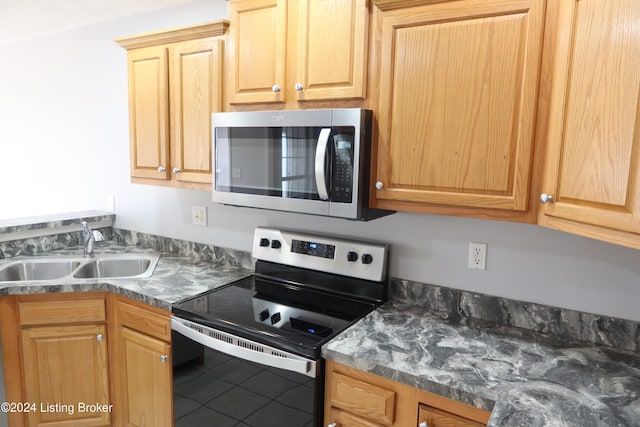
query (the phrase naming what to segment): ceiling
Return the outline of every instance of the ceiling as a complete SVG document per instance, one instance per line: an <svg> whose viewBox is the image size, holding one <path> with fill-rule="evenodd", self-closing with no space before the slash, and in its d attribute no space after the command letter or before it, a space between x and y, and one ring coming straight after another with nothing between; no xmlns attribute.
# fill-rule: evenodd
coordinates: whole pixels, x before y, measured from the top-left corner
<svg viewBox="0 0 640 427"><path fill-rule="evenodd" d="M113 20L129 16L193 2L197 0L33 0L0 0L0 45L44 36L46 35Z"/></svg>

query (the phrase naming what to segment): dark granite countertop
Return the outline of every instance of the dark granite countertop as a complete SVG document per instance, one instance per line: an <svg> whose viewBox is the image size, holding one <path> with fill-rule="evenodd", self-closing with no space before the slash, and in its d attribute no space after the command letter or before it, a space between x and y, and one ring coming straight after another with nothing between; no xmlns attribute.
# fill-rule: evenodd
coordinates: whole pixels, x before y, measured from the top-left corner
<svg viewBox="0 0 640 427"><path fill-rule="evenodd" d="M223 263L200 261L195 258L162 253L152 276L148 278L62 279L46 281L18 282L0 282L0 295L9 295L43 293L94 291L110 291L151 305L170 310L173 303L253 274L252 270ZM101 243L95 251L97 257L101 254L156 252L150 249L144 249L134 246L122 246L110 241ZM39 254L36 256L67 255L82 255L81 247L76 247ZM0 265L22 259L28 257L23 256L0 260Z"/></svg>
<svg viewBox="0 0 640 427"><path fill-rule="evenodd" d="M515 328L491 329L461 325L436 316L423 308L397 302L388 302L323 347L323 354L325 358L491 411L492 415L488 427L623 427L640 426L640 356L637 352L625 351L547 336Z"/></svg>

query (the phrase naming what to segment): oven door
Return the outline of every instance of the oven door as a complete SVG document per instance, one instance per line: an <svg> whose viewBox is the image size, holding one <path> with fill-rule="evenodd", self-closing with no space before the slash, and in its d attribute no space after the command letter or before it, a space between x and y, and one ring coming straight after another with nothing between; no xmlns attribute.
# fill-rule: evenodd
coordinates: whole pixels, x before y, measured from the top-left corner
<svg viewBox="0 0 640 427"><path fill-rule="evenodd" d="M174 367L174 410L176 427L187 426L192 427L245 425L250 426L278 425L294 427L320 427L322 423L323 379L322 360L311 360L251 341L180 318L173 316L171 322L173 331L205 346L205 355L195 362Z"/></svg>
<svg viewBox="0 0 640 427"><path fill-rule="evenodd" d="M329 216L338 216L356 219L359 213L358 202L360 114L361 110L353 110L342 115L333 110L315 110L301 111L216 113L212 116L213 126L213 162L214 166L212 196L214 202L234 205ZM273 116L283 118L274 122Z"/></svg>

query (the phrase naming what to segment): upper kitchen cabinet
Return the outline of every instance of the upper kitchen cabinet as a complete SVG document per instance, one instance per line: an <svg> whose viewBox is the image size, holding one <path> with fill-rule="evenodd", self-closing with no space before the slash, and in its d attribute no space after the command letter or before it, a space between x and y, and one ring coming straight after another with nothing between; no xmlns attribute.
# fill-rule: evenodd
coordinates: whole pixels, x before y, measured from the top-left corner
<svg viewBox="0 0 640 427"><path fill-rule="evenodd" d="M276 107L301 108L299 102L354 99L364 99L366 95L369 8L367 0L233 0L228 3L230 25L227 55L228 61L228 101L233 106L244 104L275 103Z"/></svg>
<svg viewBox="0 0 640 427"><path fill-rule="evenodd" d="M372 0L376 7L376 36L380 41L380 50L376 56L379 82L377 164L372 174L374 208L495 218L517 221L535 222L535 214L529 210L532 195L529 190L535 155L534 129L542 46L545 0L474 0L442 1Z"/></svg>
<svg viewBox="0 0 640 427"><path fill-rule="evenodd" d="M541 199L543 206L539 213L539 224L640 249L640 32L637 27L640 20L640 3L636 0L557 0L549 3L545 57L548 61L541 90L549 94L545 114L541 119L541 132L545 132L548 142L545 177Z"/></svg>
<svg viewBox="0 0 640 427"><path fill-rule="evenodd" d="M227 20L212 23L118 39L118 43L128 51L129 104L130 124L130 154L132 182L209 190L211 186L211 113L222 110L222 92L223 36L228 25Z"/></svg>

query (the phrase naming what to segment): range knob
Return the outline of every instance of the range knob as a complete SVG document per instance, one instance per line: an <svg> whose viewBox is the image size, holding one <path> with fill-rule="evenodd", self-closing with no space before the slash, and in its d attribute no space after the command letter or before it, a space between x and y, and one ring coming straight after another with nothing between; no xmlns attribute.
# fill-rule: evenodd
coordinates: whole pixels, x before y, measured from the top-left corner
<svg viewBox="0 0 640 427"><path fill-rule="evenodd" d="M352 262L354 262L358 260L358 255L357 253L353 251L349 251L347 254L347 261Z"/></svg>
<svg viewBox="0 0 640 427"><path fill-rule="evenodd" d="M363 264L370 264L373 262L373 258L372 255L368 254L363 254L361 259Z"/></svg>
<svg viewBox="0 0 640 427"><path fill-rule="evenodd" d="M259 245L262 247L268 247L270 243L269 239L265 238L261 238L260 241Z"/></svg>
<svg viewBox="0 0 640 427"><path fill-rule="evenodd" d="M271 248L278 249L281 247L281 242L278 240L272 240L271 243Z"/></svg>

